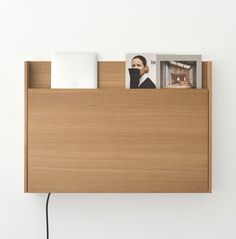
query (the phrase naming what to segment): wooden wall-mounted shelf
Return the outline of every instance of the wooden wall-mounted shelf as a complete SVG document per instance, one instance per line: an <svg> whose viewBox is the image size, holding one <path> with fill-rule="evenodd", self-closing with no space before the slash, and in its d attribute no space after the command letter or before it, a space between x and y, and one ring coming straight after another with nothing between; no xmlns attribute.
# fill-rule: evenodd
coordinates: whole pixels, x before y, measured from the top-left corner
<svg viewBox="0 0 236 239"><path fill-rule="evenodd" d="M211 192L211 62L203 62L203 89L139 89L125 90L125 62L99 62L99 89L58 90L50 89L50 62L25 62L25 69L25 192Z"/></svg>

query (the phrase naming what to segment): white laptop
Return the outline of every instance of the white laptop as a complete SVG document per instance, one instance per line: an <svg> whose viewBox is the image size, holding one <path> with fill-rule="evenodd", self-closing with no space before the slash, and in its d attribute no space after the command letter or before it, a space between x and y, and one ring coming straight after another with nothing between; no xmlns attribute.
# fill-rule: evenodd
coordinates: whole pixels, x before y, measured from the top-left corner
<svg viewBox="0 0 236 239"><path fill-rule="evenodd" d="M66 88L66 89L70 88L85 89L97 88L97 58L96 53L90 53L68 52L62 52L58 53L54 53L51 58L51 88L58 89Z"/></svg>

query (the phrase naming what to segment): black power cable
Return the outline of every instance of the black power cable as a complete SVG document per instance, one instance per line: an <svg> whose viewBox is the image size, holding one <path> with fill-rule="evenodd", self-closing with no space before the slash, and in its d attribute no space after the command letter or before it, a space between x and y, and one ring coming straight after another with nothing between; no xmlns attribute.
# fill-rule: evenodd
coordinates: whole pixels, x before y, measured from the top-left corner
<svg viewBox="0 0 236 239"><path fill-rule="evenodd" d="M48 206L49 200L51 193L48 193L48 195L46 203L46 223L47 235L47 239L49 239L49 227L48 212Z"/></svg>

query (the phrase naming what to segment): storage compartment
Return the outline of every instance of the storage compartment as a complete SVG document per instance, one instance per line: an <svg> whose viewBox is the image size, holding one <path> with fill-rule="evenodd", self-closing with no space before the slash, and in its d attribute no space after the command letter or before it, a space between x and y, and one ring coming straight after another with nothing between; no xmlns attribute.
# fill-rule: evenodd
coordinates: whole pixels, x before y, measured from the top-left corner
<svg viewBox="0 0 236 239"><path fill-rule="evenodd" d="M27 62L26 67L26 93L25 188L25 192L211 192L211 91L210 87L211 69L211 62L203 63L203 80L205 89L150 89L146 90L140 89L128 90L124 89L124 62L99 62L99 75L100 89L82 90L50 90L50 62Z"/></svg>

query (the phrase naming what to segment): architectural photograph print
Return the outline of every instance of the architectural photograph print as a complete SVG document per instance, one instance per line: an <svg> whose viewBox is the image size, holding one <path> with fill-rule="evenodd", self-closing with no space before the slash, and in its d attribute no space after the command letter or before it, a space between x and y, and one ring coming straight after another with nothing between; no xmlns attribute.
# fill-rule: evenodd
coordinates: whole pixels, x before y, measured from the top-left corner
<svg viewBox="0 0 236 239"><path fill-rule="evenodd" d="M174 88L178 89L185 88L195 88L202 89L201 74L201 55L158 55L156 60L157 64L157 79L161 84L161 88Z"/></svg>

